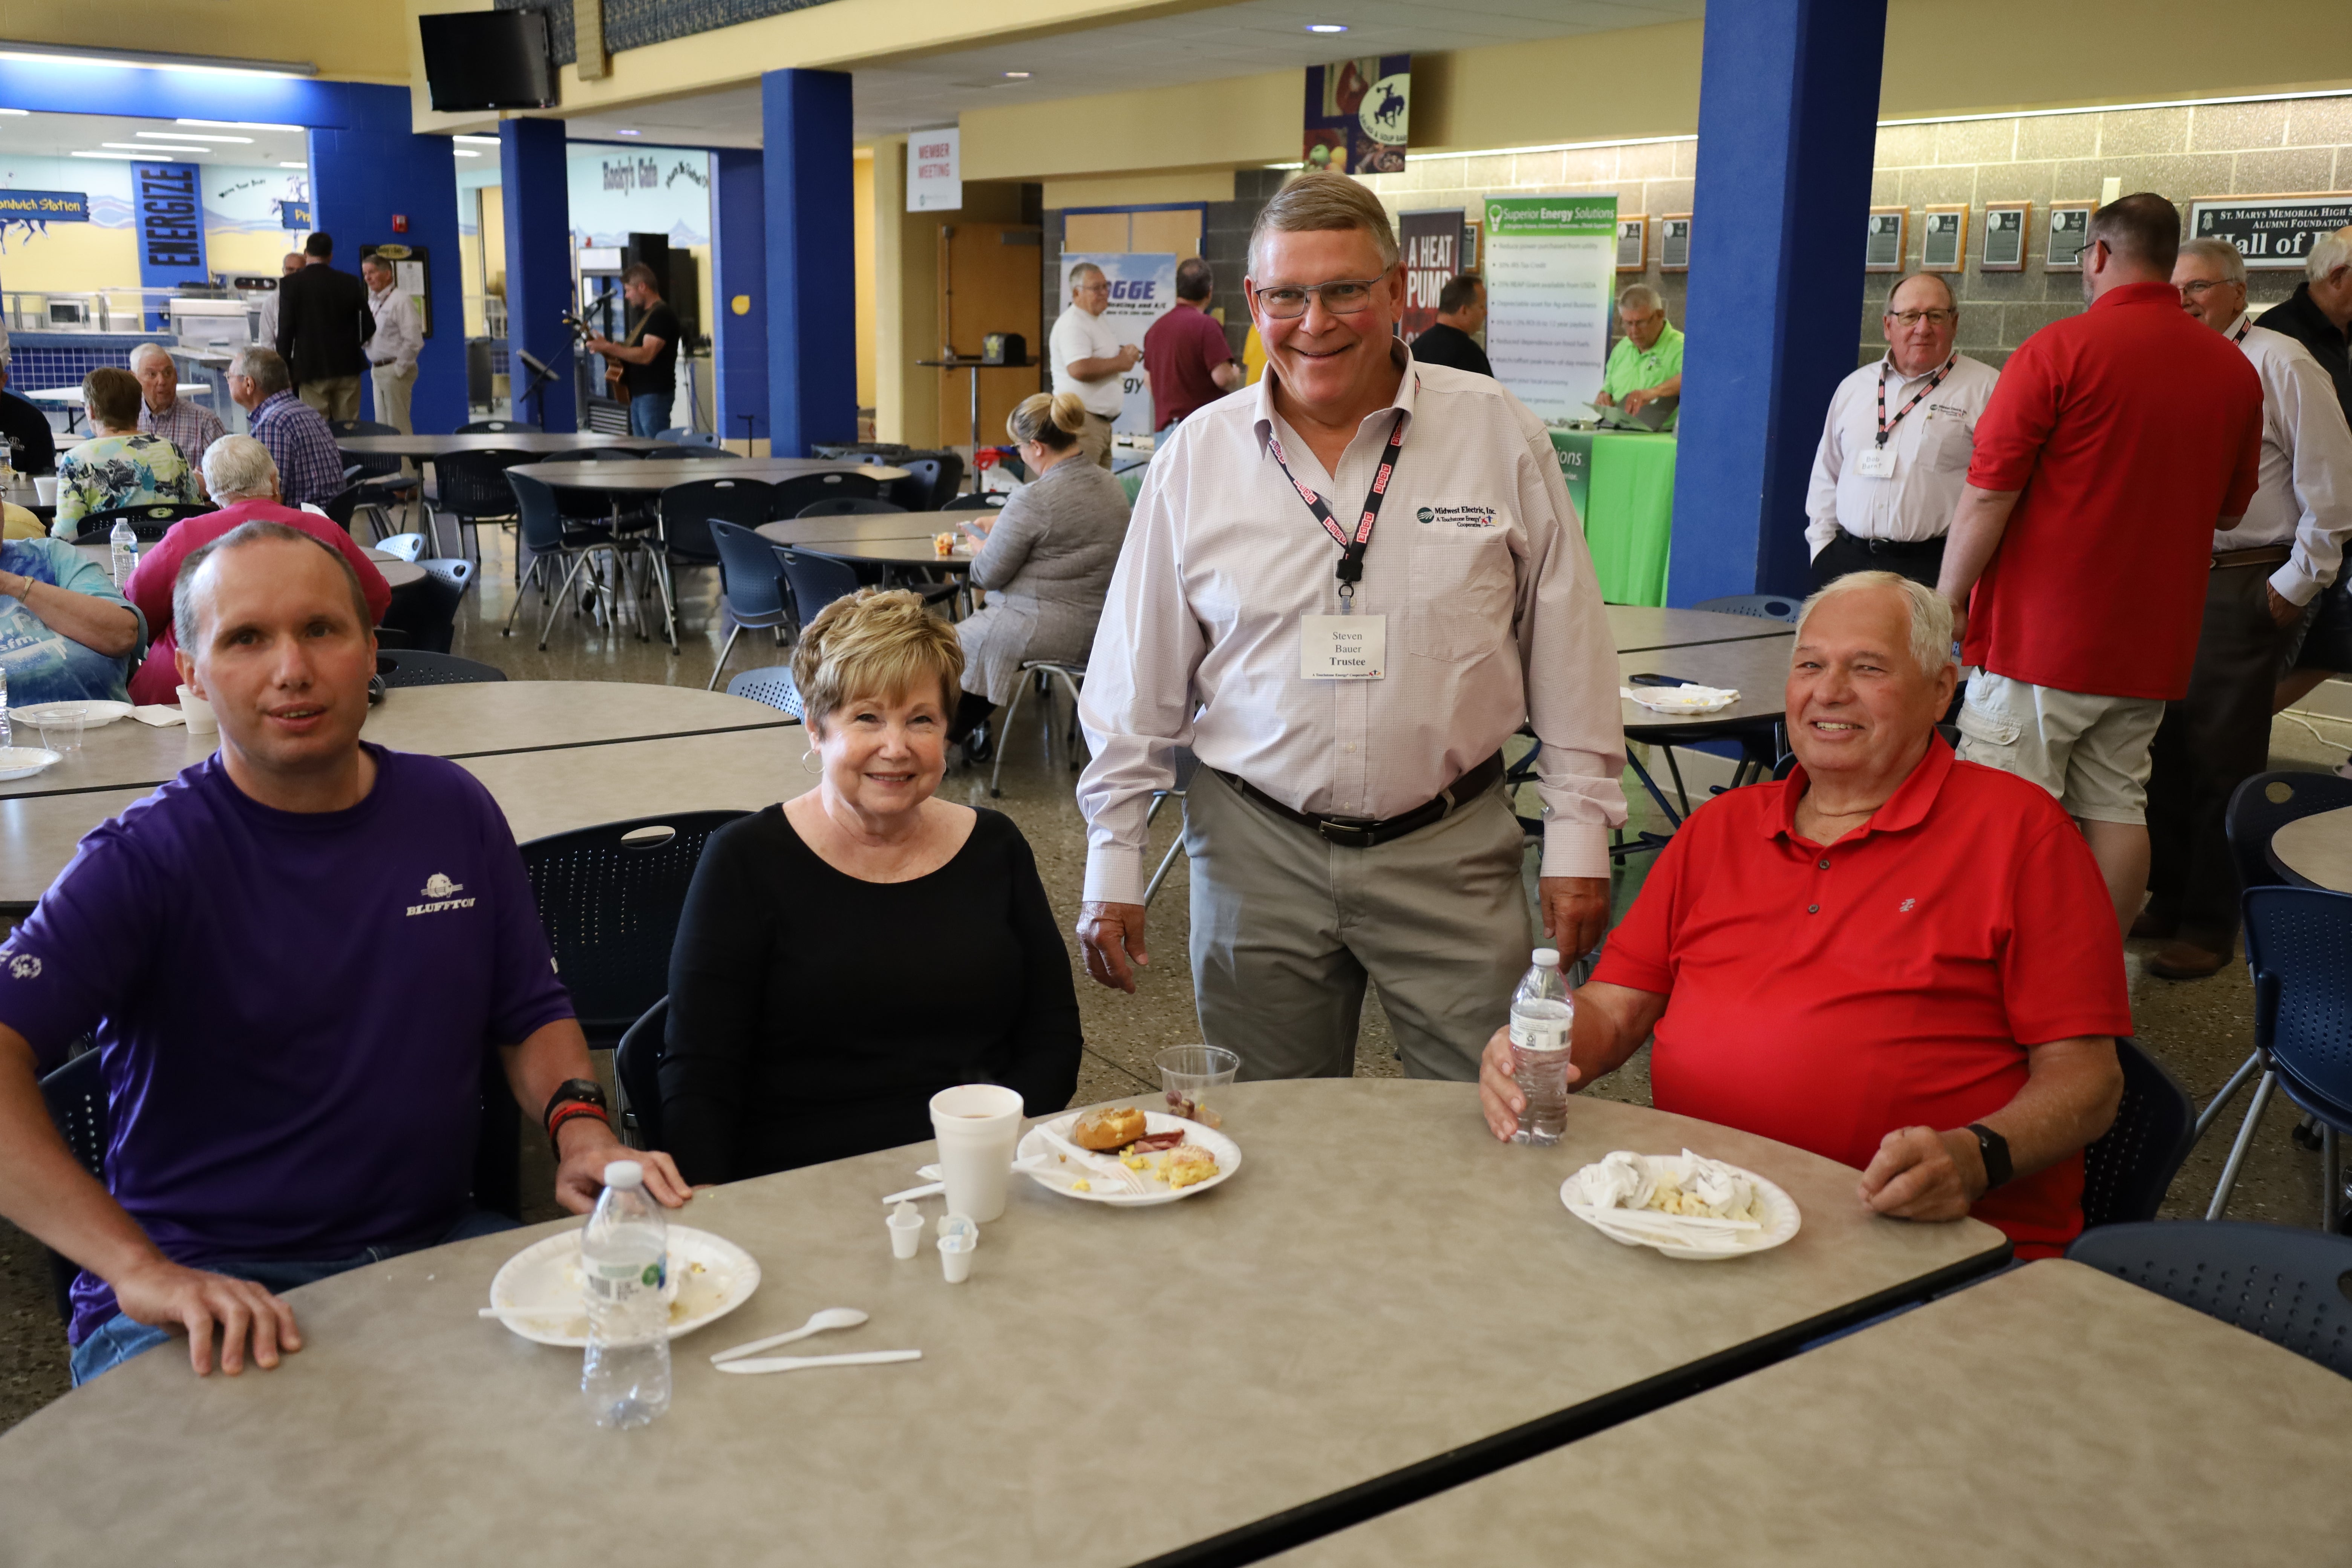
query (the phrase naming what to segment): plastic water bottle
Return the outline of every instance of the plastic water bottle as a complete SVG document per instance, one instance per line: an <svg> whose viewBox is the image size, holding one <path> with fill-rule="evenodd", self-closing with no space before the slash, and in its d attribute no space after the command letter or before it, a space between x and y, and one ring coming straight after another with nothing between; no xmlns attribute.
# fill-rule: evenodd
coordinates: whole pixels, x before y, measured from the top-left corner
<svg viewBox="0 0 2352 1568"><path fill-rule="evenodd" d="M13 742L8 713L7 685L5 668L0 666L0 750L13 746Z"/></svg>
<svg viewBox="0 0 2352 1568"><path fill-rule="evenodd" d="M1509 1026L1516 1081L1526 1100L1513 1142L1543 1146L1556 1144L1566 1128L1572 1003L1560 971L1558 951L1540 947L1532 952L1533 963L1513 994Z"/></svg>
<svg viewBox="0 0 2352 1568"><path fill-rule="evenodd" d="M625 1428L645 1425L666 1412L670 1402L671 1371L667 1332L669 1312L665 1289L667 1261L666 1223L660 1207L644 1192L642 1166L635 1161L615 1161L604 1167L604 1190L581 1237L582 1276L590 1327L582 1388L598 1426Z"/></svg>
<svg viewBox="0 0 2352 1568"><path fill-rule="evenodd" d="M117 521L110 534L111 573L118 590L128 583L135 568L137 557L137 534L126 518Z"/></svg>

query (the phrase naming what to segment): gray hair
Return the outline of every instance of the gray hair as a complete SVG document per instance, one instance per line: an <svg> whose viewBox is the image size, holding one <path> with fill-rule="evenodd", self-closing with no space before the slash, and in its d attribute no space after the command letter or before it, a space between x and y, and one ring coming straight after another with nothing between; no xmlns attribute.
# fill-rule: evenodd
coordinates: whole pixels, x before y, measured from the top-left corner
<svg viewBox="0 0 2352 1568"><path fill-rule="evenodd" d="M1796 621L1796 640L1801 643L1805 624L1814 611L1833 597L1873 589L1892 588L1901 593L1907 605L1910 650L1919 672L1932 679L1952 663L1953 616L1948 603L1934 590L1900 574L1885 571L1864 571L1839 577L1803 602Z"/></svg>
<svg viewBox="0 0 2352 1568"><path fill-rule="evenodd" d="M316 536L279 521L255 519L192 552L181 565L173 585L173 623L179 646L194 655L201 642L200 624L195 615L195 583L205 566L216 557L258 542L296 542L320 549L333 560L348 588L358 626L372 636L373 619L368 610L365 593L351 563L332 545Z"/></svg>
<svg viewBox="0 0 2352 1568"><path fill-rule="evenodd" d="M1260 244L1266 235L1276 233L1360 231L1370 235L1378 251L1383 274L1394 268L1402 253L1386 209L1373 191L1351 177L1326 170L1305 170L1291 177L1260 212L1252 231L1247 254L1253 278L1260 267Z"/></svg>
<svg viewBox="0 0 2352 1568"><path fill-rule="evenodd" d="M2242 256L2236 246L2226 240L2211 237L2199 237L2183 241L2179 247L2177 258L2193 257L2220 265L2225 280L2242 286L2247 282L2247 273Z"/></svg>
<svg viewBox="0 0 2352 1568"><path fill-rule="evenodd" d="M128 359L129 365L135 375L142 360L151 356L162 358L167 363L172 363L172 354L161 345L151 342L139 344L131 351Z"/></svg>
<svg viewBox="0 0 2352 1568"><path fill-rule="evenodd" d="M249 378L262 397L266 398L289 389L291 384L290 375L284 361L274 349L258 345L251 345L240 350L232 357L226 374Z"/></svg>
<svg viewBox="0 0 2352 1568"><path fill-rule="evenodd" d="M1071 268L1066 281L1073 294L1084 279L1090 275L1096 278L1107 277L1099 266L1091 262L1082 262Z"/></svg>
<svg viewBox="0 0 2352 1568"><path fill-rule="evenodd" d="M225 504L233 500L267 498L273 494L280 476L270 452L260 441L249 436L225 436L210 443L200 464L207 490L215 501Z"/></svg>
<svg viewBox="0 0 2352 1568"><path fill-rule="evenodd" d="M2307 278L2315 282L2323 280L2338 268L2352 265L2352 225L2322 237L2316 243L2305 261Z"/></svg>
<svg viewBox="0 0 2352 1568"><path fill-rule="evenodd" d="M1663 303L1656 290L1647 284L1636 283L1629 286L1619 294L1617 302L1619 310L1651 310L1663 311Z"/></svg>
<svg viewBox="0 0 2352 1568"><path fill-rule="evenodd" d="M1947 306L1958 314L1958 303L1954 287L1948 275L1935 272L1913 271L1899 278L1888 292L1885 313L1894 314L1894 300L1906 285L1917 280L1927 280L1934 282L1943 289L1947 297Z"/></svg>

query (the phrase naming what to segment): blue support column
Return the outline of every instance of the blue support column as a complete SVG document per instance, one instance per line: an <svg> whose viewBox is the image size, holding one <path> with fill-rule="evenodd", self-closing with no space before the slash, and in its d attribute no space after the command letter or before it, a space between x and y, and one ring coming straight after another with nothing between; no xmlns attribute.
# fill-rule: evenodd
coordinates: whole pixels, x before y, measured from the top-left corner
<svg viewBox="0 0 2352 1568"><path fill-rule="evenodd" d="M506 243L506 297L510 376L516 418L539 421L546 430L570 432L579 428L573 374L573 337L562 319L574 310L568 199L568 166L564 122L557 120L525 119L502 121L499 131ZM535 374L526 367L516 350L526 351L557 372L528 408L521 395Z"/></svg>
<svg viewBox="0 0 2352 1568"><path fill-rule="evenodd" d="M403 88L343 83L346 124L311 129L309 140L313 223L335 240L334 266L356 274L362 245L404 244L425 249L429 271L428 313L432 331L420 355L410 410L415 429L427 433L451 430L467 419L465 321L454 158L448 137L413 134L410 94ZM373 383L362 382L372 411ZM394 231L394 216L404 220L404 229Z"/></svg>
<svg viewBox="0 0 2352 1568"><path fill-rule="evenodd" d="M851 78L847 73L794 69L769 71L762 76L766 257L767 352L771 453L779 456L805 457L813 444L856 439L855 271Z"/></svg>
<svg viewBox="0 0 2352 1568"><path fill-rule="evenodd" d="M756 440L770 438L769 323L764 175L761 152L721 149L714 152L713 321L709 330L715 344L717 395L716 430L722 438Z"/></svg>
<svg viewBox="0 0 2352 1568"><path fill-rule="evenodd" d="M1802 501L1827 405L1837 382L1854 368L1853 313L1861 295L1864 226L1869 201L1885 37L1885 0L1741 0L1706 8L1685 356L1668 604L1684 606L1718 595L1801 592L1810 585Z"/></svg>

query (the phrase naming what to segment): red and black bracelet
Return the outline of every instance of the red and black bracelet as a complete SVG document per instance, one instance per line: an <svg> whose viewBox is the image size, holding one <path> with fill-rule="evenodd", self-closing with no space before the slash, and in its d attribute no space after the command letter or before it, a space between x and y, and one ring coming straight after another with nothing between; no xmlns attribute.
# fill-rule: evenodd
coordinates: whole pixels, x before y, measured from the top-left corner
<svg viewBox="0 0 2352 1568"><path fill-rule="evenodd" d="M559 1087L543 1110L542 1122L555 1157L560 1164L562 1156L557 1134L562 1123L578 1116L593 1115L611 1126L611 1120L601 1087L589 1079L572 1079Z"/></svg>

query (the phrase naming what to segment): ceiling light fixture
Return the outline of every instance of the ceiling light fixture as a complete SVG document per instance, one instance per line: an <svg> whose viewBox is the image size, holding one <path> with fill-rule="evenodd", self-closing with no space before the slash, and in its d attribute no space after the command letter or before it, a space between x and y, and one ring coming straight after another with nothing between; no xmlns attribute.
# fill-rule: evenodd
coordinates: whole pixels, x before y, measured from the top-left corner
<svg viewBox="0 0 2352 1568"><path fill-rule="evenodd" d="M157 161L152 153L139 153L118 152L90 151L71 151L68 155L71 157L117 160L123 161Z"/></svg>
<svg viewBox="0 0 2352 1568"><path fill-rule="evenodd" d="M186 156L213 152L216 149L197 145L142 144L135 142L101 142L100 147L117 149L147 155L161 161L173 156Z"/></svg>
<svg viewBox="0 0 2352 1568"><path fill-rule="evenodd" d="M19 108L0 108L0 115L17 116L23 116L29 115L32 111Z"/></svg>
<svg viewBox="0 0 2352 1568"><path fill-rule="evenodd" d="M621 136L629 137L636 137L642 134L640 131L633 129L620 129L615 133Z"/></svg>
<svg viewBox="0 0 2352 1568"><path fill-rule="evenodd" d="M1031 79L1033 73L1024 70L1007 71L1001 73L1005 79L1015 80L1025 80Z"/></svg>
<svg viewBox="0 0 2352 1568"><path fill-rule="evenodd" d="M462 143L494 146L499 145L499 138L492 136L457 134L451 140Z"/></svg>
<svg viewBox="0 0 2352 1568"><path fill-rule="evenodd" d="M141 68L186 72L296 79L315 78L318 69L311 63L180 54L153 51L64 47L0 40L0 58L51 65L78 65L118 68Z"/></svg>
<svg viewBox="0 0 2352 1568"><path fill-rule="evenodd" d="M278 166L285 169L306 171L308 167L307 163L298 162L281 162Z"/></svg>
<svg viewBox="0 0 2352 1568"><path fill-rule="evenodd" d="M250 137L195 132L163 132L143 131L133 132L134 137L145 140L210 143L216 142L250 144L254 140Z"/></svg>
<svg viewBox="0 0 2352 1568"><path fill-rule="evenodd" d="M1348 25L1332 23L1306 24L1305 30L1314 34L1339 34L1349 31Z"/></svg>
<svg viewBox="0 0 2352 1568"><path fill-rule="evenodd" d="M452 151L454 156L467 158L478 158L483 156L481 153L466 149L456 149Z"/></svg>

